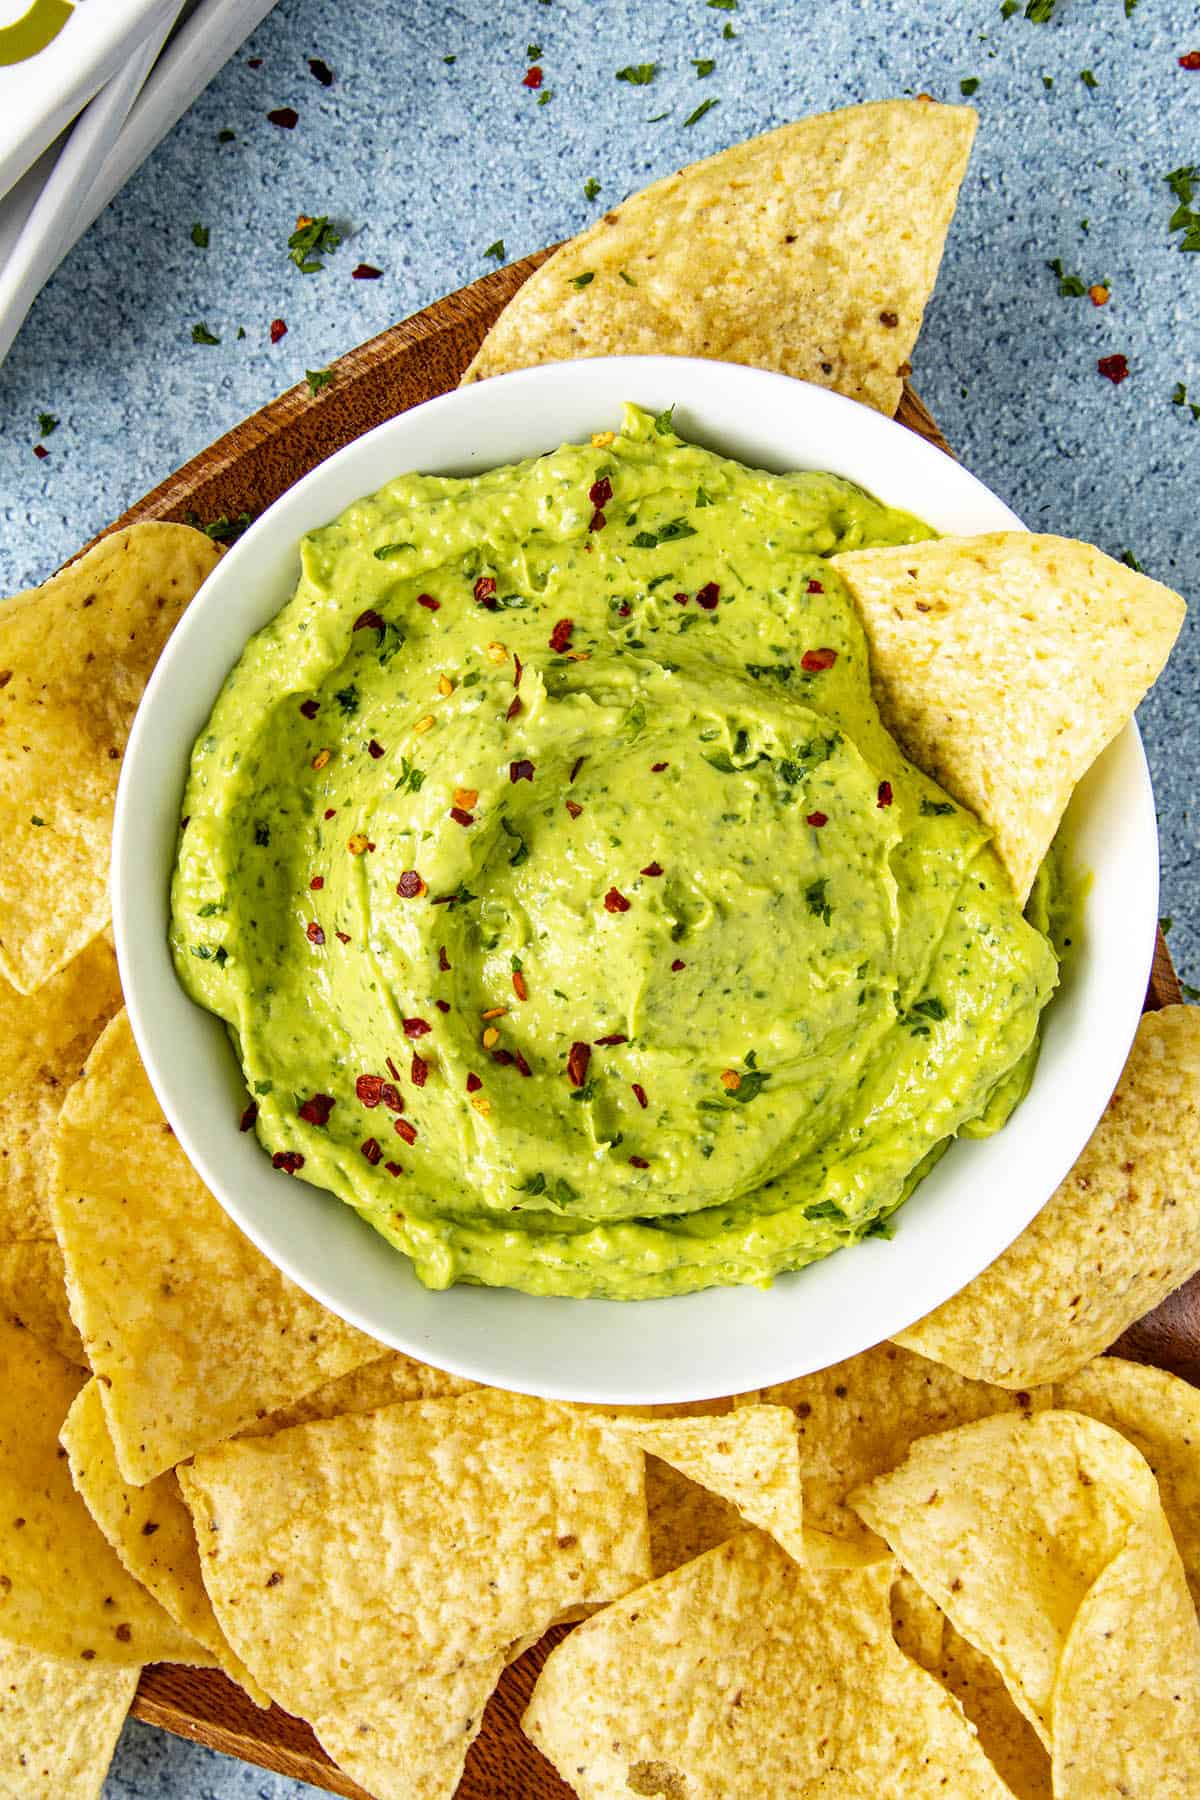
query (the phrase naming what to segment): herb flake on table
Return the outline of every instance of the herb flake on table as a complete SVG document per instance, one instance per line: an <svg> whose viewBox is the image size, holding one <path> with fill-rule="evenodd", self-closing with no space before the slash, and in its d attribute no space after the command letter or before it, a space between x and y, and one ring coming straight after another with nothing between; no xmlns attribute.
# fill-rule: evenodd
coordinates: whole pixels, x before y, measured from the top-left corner
<svg viewBox="0 0 1200 1800"><path fill-rule="evenodd" d="M327 368L318 370L306 370L305 375L311 397L315 397L334 382L334 375L332 370Z"/></svg>
<svg viewBox="0 0 1200 1800"><path fill-rule="evenodd" d="M1032 22L1039 23L1050 22L1054 16L1057 0L1028 0L1025 9L1025 17Z"/></svg>
<svg viewBox="0 0 1200 1800"><path fill-rule="evenodd" d="M1046 265L1057 278L1059 296L1064 297L1081 297L1086 294L1087 288L1080 275L1067 273L1060 257L1054 257Z"/></svg>
<svg viewBox="0 0 1200 1800"><path fill-rule="evenodd" d="M1200 402L1188 402L1186 383L1177 382L1172 392L1171 401L1174 406L1190 410L1193 420L1200 421Z"/></svg>
<svg viewBox="0 0 1200 1800"><path fill-rule="evenodd" d="M210 232L208 227L198 222L192 225L190 233L190 240L195 247L202 249L208 249L210 242Z"/></svg>
<svg viewBox="0 0 1200 1800"><path fill-rule="evenodd" d="M594 200L601 191L601 183L594 177L589 177L583 185L583 190L585 198L590 201Z"/></svg>
<svg viewBox="0 0 1200 1800"><path fill-rule="evenodd" d="M1178 203L1168 223L1168 233L1180 231L1184 234L1178 246L1181 251L1192 253L1200 251L1200 211L1195 210L1192 205L1200 175L1197 165L1181 165L1163 178Z"/></svg>
<svg viewBox="0 0 1200 1800"><path fill-rule="evenodd" d="M1098 81L1091 69L1086 68L1080 71L1080 78L1084 85L1090 90L1094 90L1098 89L1099 85Z"/></svg>
<svg viewBox="0 0 1200 1800"><path fill-rule="evenodd" d="M483 253L484 257L493 259L499 263L504 263L506 256L504 239L500 238L487 247Z"/></svg>
<svg viewBox="0 0 1200 1800"><path fill-rule="evenodd" d="M221 341L220 337L212 332L206 323L202 321L193 324L191 330L191 340L193 344L212 346L219 345Z"/></svg>
<svg viewBox="0 0 1200 1800"><path fill-rule="evenodd" d="M312 216L300 214L297 219L296 227L287 240L290 261L304 274L319 272L326 266L321 259L335 251L343 241L342 233L327 215Z"/></svg>
<svg viewBox="0 0 1200 1800"><path fill-rule="evenodd" d="M655 78L658 66L655 62L628 65L616 72L615 79L636 86L649 85Z"/></svg>
<svg viewBox="0 0 1200 1800"><path fill-rule="evenodd" d="M697 59L693 57L692 62L698 79L710 77L715 68L715 61L710 58Z"/></svg>
<svg viewBox="0 0 1200 1800"><path fill-rule="evenodd" d="M39 437L46 438L58 428L59 418L45 411L38 413L38 429Z"/></svg>
<svg viewBox="0 0 1200 1800"><path fill-rule="evenodd" d="M683 122L684 128L691 127L700 121L708 112L719 104L718 98L714 97L704 100Z"/></svg>
<svg viewBox="0 0 1200 1800"><path fill-rule="evenodd" d="M960 93L965 97L971 97L976 93L980 85L980 78L974 77L968 77L959 81Z"/></svg>

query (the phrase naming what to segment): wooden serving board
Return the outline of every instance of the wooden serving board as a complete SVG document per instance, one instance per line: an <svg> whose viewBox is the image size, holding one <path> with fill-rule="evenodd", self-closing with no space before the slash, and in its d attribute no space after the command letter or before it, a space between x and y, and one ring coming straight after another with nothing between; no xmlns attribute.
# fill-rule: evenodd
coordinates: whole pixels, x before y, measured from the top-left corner
<svg viewBox="0 0 1200 1800"><path fill-rule="evenodd" d="M165 480L108 529L151 520L206 523L246 512L256 515L329 455L388 418L455 387L490 326L525 279L550 253L545 251L486 276L358 347L333 364L334 382L315 401L304 387L293 388L248 419ZM132 1711L134 1716L211 1747L340 1795L366 1800L363 1790L333 1767L307 1726L275 1707L263 1712L219 1672L164 1665L145 1670ZM563 1634L559 1629L507 1671L486 1711L483 1729L469 1753L458 1800L570 1800L570 1791L520 1731L519 1720L545 1656ZM1198 1276L1120 1340L1123 1353L1172 1369L1200 1385L1200 1281ZM1154 1009L1182 1000L1179 983L1160 932L1146 1004ZM948 452L949 448L918 396L906 387L897 418L910 429Z"/></svg>

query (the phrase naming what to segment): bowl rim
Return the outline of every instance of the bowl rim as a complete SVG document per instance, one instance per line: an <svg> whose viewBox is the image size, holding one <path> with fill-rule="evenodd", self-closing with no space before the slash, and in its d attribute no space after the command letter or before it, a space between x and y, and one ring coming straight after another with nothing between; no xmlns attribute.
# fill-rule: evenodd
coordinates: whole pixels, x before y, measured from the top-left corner
<svg viewBox="0 0 1200 1800"><path fill-rule="evenodd" d="M1117 887L1118 922L1099 879L1084 904L1089 936L1100 949L1112 992L1101 996L1092 960L1081 958L1047 1011L1042 1060L1029 1093L1003 1134L956 1144L900 1210L893 1240L866 1240L763 1288L718 1288L658 1301L560 1299L464 1285L434 1294L418 1285L406 1260L333 1195L271 1169L253 1134L241 1135L227 1075L210 1066L199 1081L194 1056L215 1057L214 1027L224 1042L224 1064L235 1065L223 1024L186 997L173 972L164 921L186 762L228 667L295 586L300 537L409 468L472 473L530 452L495 455L490 443L539 441L543 451L569 440L541 420L579 414L582 437L627 397L660 411L675 395L681 434L758 467L830 467L948 531L1026 529L1014 513L962 465L904 426L841 395L774 372L689 357L602 357L520 370L444 394L391 418L331 455L270 505L218 562L170 638L138 706L121 771L113 827L113 926L122 987L135 1040L152 1086L186 1156L217 1201L271 1262L320 1303L388 1347L481 1382L562 1400L635 1404L694 1401L769 1385L838 1362L909 1326L979 1273L1028 1225L1075 1161L1114 1089L1137 1025L1152 958L1158 899L1158 839L1150 777L1136 725L1132 720L1083 779L1067 812L1068 835ZM995 1149L1006 1139L1029 1186L1006 1200ZM836 453L808 460L746 447L799 439ZM218 660L206 639L238 639L215 686L204 673ZM1070 1086L1048 1103L1043 1072L1069 1068ZM291 554L293 571L285 588L262 573ZM971 1180L1000 1207L968 1210ZM933 500L917 507L902 496L928 482ZM1098 829L1097 810L1114 790L1123 796Z"/></svg>

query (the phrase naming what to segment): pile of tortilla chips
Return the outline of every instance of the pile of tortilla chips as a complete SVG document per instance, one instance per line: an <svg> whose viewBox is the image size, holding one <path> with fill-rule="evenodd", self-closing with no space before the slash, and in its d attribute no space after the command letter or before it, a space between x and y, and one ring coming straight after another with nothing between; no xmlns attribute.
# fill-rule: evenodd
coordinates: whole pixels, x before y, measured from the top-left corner
<svg viewBox="0 0 1200 1800"><path fill-rule="evenodd" d="M164 1661L221 1669L261 1707L273 1700L309 1721L331 1758L377 1800L450 1800L502 1670L559 1622L576 1626L547 1659L524 1720L525 1731L579 1796L673 1800L1098 1799L1200 1795L1200 1393L1165 1372L1099 1354L1200 1263L1200 1008L1147 1015L1109 1109L1071 1174L1031 1226L988 1271L896 1342L779 1387L688 1407L585 1409L485 1389L386 1350L314 1304L243 1238L185 1161L144 1075L122 1003L107 923L108 841L117 773L133 710L157 652L218 553L201 533L150 525L116 534L44 587L0 607L0 1795L15 1800L95 1800L144 1664ZM512 303L472 365L472 377L559 355L642 348L719 355L803 374L894 411L975 125L964 110L897 101L807 121L714 158L637 197L549 261ZM1161 669L1182 615L1177 597L1082 545L1007 534L852 554L838 563L864 614L881 705L906 749L988 824L1017 891L1025 894L1075 784Z"/></svg>

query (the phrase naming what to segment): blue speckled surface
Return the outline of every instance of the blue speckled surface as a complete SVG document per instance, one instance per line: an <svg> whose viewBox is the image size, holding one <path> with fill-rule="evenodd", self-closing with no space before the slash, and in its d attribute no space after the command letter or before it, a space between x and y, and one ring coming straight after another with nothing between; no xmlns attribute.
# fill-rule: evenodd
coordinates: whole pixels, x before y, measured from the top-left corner
<svg viewBox="0 0 1200 1800"><path fill-rule="evenodd" d="M174 467L302 374L490 267L482 252L499 237L512 257L573 231L631 188L728 143L810 111L910 91L957 99L961 79L978 77L979 140L915 363L916 384L967 463L1033 524L1135 552L1146 569L1200 603L1200 423L1170 399L1179 380L1200 400L1200 257L1181 255L1165 229L1173 206L1162 175L1200 157L1200 74L1179 69L1177 56L1200 45L1195 0L1142 0L1128 19L1124 0L1060 0L1051 24L1001 18L1000 0L748 0L733 13L688 0L462 0L284 0L67 260L37 305L0 376L0 589L31 583ZM1194 619L1142 716L1163 828L1164 913L1175 916L1170 941L1184 973L1200 983L1199 845L1192 789L1200 770L1200 627ZM311 1791L130 1724L106 1789L108 1800L280 1800ZM285 242L298 211L332 214L354 230L322 274L304 277L288 264ZM1061 298L1045 263L1055 255L1087 281L1111 280L1111 304ZM548 104L521 85L530 40L541 43ZM61 416L45 463L31 456L41 409ZM1132 374L1119 388L1098 376L1096 359L1126 353ZM647 88L614 81L617 68L646 60L661 65ZM266 111L289 104L301 115L292 133L268 124ZM190 326L203 319L223 340L216 349L191 345ZM337 77L327 91L307 71L308 56L323 56ZM681 121L707 97L721 102L690 130ZM349 279L359 260L386 271L377 283ZM272 317L285 317L289 334L273 349L266 334ZM192 222L211 227L207 252L190 244ZM714 74L698 79L690 58L713 57ZM603 184L592 204L582 191L588 176Z"/></svg>

